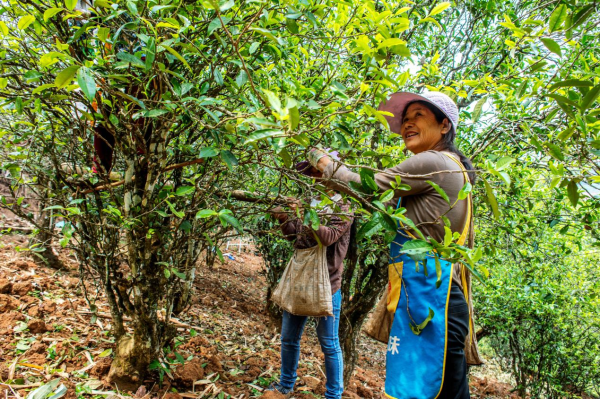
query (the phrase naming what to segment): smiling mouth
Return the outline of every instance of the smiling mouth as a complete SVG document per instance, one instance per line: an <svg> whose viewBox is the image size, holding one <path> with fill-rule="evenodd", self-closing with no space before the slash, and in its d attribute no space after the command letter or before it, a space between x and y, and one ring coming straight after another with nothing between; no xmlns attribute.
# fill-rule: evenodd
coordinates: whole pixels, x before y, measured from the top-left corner
<svg viewBox="0 0 600 399"><path fill-rule="evenodd" d="M418 133L416 132L410 132L406 134L405 139L407 139L418 135Z"/></svg>

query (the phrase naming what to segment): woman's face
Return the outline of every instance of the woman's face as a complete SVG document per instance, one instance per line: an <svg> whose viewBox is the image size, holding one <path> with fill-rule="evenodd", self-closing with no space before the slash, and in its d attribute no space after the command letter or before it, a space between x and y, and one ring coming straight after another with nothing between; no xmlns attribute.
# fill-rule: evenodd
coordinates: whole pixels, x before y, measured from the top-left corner
<svg viewBox="0 0 600 399"><path fill-rule="evenodd" d="M438 123L433 112L423 105L418 103L409 105L405 113L401 128L401 134L407 149L415 154L434 149L441 140L444 134L448 133L450 129L450 124L448 119L444 119L442 123Z"/></svg>

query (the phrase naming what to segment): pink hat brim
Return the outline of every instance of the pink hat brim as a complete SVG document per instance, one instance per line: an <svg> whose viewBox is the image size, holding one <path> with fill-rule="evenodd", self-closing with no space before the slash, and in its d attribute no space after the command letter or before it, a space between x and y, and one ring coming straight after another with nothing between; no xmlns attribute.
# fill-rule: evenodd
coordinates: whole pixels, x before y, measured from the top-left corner
<svg viewBox="0 0 600 399"><path fill-rule="evenodd" d="M393 116L385 115L384 116L388 122L391 132L399 134L402 123L401 119L407 105L415 101L423 101L431 104L435 106L439 109L437 105L428 99L418 94L407 92L396 92L391 95L388 100L381 103L378 108L379 111L384 111L393 114Z"/></svg>

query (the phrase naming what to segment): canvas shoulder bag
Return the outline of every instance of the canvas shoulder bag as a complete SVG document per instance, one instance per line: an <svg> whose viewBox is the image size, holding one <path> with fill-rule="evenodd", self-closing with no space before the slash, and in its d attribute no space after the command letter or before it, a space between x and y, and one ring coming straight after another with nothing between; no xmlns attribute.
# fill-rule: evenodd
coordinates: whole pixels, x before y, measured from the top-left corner
<svg viewBox="0 0 600 399"><path fill-rule="evenodd" d="M317 317L333 315L332 297L331 288L326 256L326 246L318 245L313 247L304 249L296 249L285 269L279 283L273 293L271 299L282 308L292 314L302 316L313 316Z"/></svg>

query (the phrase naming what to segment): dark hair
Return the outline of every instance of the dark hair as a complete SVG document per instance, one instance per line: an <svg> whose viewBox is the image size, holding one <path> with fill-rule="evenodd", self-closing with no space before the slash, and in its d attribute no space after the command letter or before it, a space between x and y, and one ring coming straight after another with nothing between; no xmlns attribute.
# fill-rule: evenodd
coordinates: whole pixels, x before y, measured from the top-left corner
<svg viewBox="0 0 600 399"><path fill-rule="evenodd" d="M459 157L461 162L465 168L469 172L467 173L471 184L475 185L476 179L476 175L471 160L458 149L455 143L456 131L454 125L450 121L451 127L450 131L443 135L440 143L442 147L442 150L454 153ZM429 102L417 100L409 103L405 106L402 116L403 121L408 107L413 104L418 104L427 107L434 115L439 124L443 123L444 119L450 119L438 108Z"/></svg>

